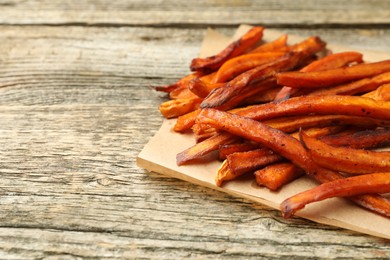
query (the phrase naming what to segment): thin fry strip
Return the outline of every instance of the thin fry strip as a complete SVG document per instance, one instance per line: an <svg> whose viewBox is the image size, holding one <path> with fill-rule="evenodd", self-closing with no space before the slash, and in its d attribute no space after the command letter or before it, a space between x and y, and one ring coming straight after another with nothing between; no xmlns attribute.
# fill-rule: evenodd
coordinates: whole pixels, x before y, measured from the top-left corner
<svg viewBox="0 0 390 260"><path fill-rule="evenodd" d="M216 70L227 60L242 54L255 45L262 39L264 27L254 27L251 29L238 40L228 45L226 48L216 55L205 58L197 58L193 59L189 68L193 71Z"/></svg>
<svg viewBox="0 0 390 260"><path fill-rule="evenodd" d="M190 112L198 108L199 108L199 104L202 102L202 99L195 97L196 98L175 99L167 101L161 104L159 108L162 115L167 118L172 118L180 116Z"/></svg>
<svg viewBox="0 0 390 260"><path fill-rule="evenodd" d="M258 66L262 65L282 56L285 55L285 52L267 52L265 53L261 53L249 54L241 55L227 61L220 67L215 76L213 83L223 83L228 81L242 73L251 69Z"/></svg>
<svg viewBox="0 0 390 260"><path fill-rule="evenodd" d="M338 53L326 56L323 58L313 62L308 65L300 70L300 72L307 72L322 71L326 70L339 68L344 66L353 62L357 62L359 63L363 62L362 54L357 52L341 52L343 53ZM286 86L280 90L280 91L275 98L275 101L279 101L290 98L293 94L299 91L298 89Z"/></svg>
<svg viewBox="0 0 390 260"><path fill-rule="evenodd" d="M165 92L169 93L175 89L182 86L186 86L191 79L201 76L203 74L200 72L195 72L188 75L187 75L180 79L175 83L164 86L157 86L153 88L157 91Z"/></svg>
<svg viewBox="0 0 390 260"><path fill-rule="evenodd" d="M259 148L259 145L255 143L250 142L246 142L244 143L240 143L228 144L220 145L218 149L219 157L220 160L225 160L227 156L228 155L239 152L244 152L253 150Z"/></svg>
<svg viewBox="0 0 390 260"><path fill-rule="evenodd" d="M278 84L291 87L298 88L320 88L344 83L350 81L370 77L384 73L390 71L390 60L386 60L384 61L376 62L374 63L360 64L353 66L342 68L328 70L324 71L308 72L281 72L276 75Z"/></svg>
<svg viewBox="0 0 390 260"><path fill-rule="evenodd" d="M379 152L360 149L355 149L347 147L337 147L329 145L315 138L308 136L302 131L300 136L301 142L310 155L312 160L319 165L325 168L331 169L331 170L344 172L352 174L361 174L390 171L390 152L383 151Z"/></svg>
<svg viewBox="0 0 390 260"><path fill-rule="evenodd" d="M227 160L231 171L235 176L239 176L247 172L256 170L263 166L282 160L284 158L279 155L266 148L261 148L254 150L245 152L235 153L228 155L226 160Z"/></svg>
<svg viewBox="0 0 390 260"><path fill-rule="evenodd" d="M210 93L204 100L201 105L202 109L208 107L208 108L221 106L227 102L235 96L238 96L243 90L247 86L266 79L269 78L275 74L275 72L287 70L292 68L296 66L303 54L301 53L289 53L275 60L254 68L241 74L232 80L224 84L220 87L213 89Z"/></svg>
<svg viewBox="0 0 390 260"><path fill-rule="evenodd" d="M279 162L281 163L272 164L267 166L262 169L258 170L254 173L256 179L256 183L260 186L264 186L273 191L277 190L286 184L304 175L304 171L293 164L289 162Z"/></svg>
<svg viewBox="0 0 390 260"><path fill-rule="evenodd" d="M273 52L276 51L283 51L287 50L287 41L288 37L287 34L284 34L275 40L274 41L262 44L249 52L250 53Z"/></svg>
<svg viewBox="0 0 390 260"><path fill-rule="evenodd" d="M307 204L334 197L347 197L371 193L385 193L390 192L390 172L386 172L384 173L375 173L364 175L345 178L322 184L316 187L293 196L282 202L280 208L284 217L287 218L291 217L295 212L305 207Z"/></svg>
<svg viewBox="0 0 390 260"><path fill-rule="evenodd" d="M177 165L183 165L183 164L195 161L201 158L202 156L207 154L218 149L219 145L232 143L238 140L236 137L228 133L221 133L221 134L211 137L177 154L176 159Z"/></svg>
<svg viewBox="0 0 390 260"><path fill-rule="evenodd" d="M378 87L382 85L390 82L390 71L370 78L366 78L346 84L332 87L314 90L314 91L307 95L353 95L363 93L374 90Z"/></svg>
<svg viewBox="0 0 390 260"><path fill-rule="evenodd" d="M390 128L386 128L382 129L370 130L361 131L346 135L330 135L321 137L318 139L328 144L334 146L347 146L351 148L360 149L374 148L384 146L390 144Z"/></svg>
<svg viewBox="0 0 390 260"><path fill-rule="evenodd" d="M377 101L370 98L355 96L346 96L333 95L329 96L306 96L296 97L277 103L270 103L259 105L255 105L243 108L235 109L230 112L253 119L258 120L262 120L284 116L288 116L301 115L313 113L318 114L334 114L358 116L367 116L372 118L388 120L390 119L390 102L382 101Z"/></svg>
<svg viewBox="0 0 390 260"><path fill-rule="evenodd" d="M320 167L311 160L305 149L298 140L278 130L274 129L259 122L243 117L229 113L212 109L203 109L197 119L199 122L210 124L217 128L227 131L235 135L240 136L252 141L257 142L267 147L288 159L318 181L322 183L344 178L339 173ZM390 217L390 201L377 195L373 197L370 195L360 195L349 198L361 206L388 217Z"/></svg>

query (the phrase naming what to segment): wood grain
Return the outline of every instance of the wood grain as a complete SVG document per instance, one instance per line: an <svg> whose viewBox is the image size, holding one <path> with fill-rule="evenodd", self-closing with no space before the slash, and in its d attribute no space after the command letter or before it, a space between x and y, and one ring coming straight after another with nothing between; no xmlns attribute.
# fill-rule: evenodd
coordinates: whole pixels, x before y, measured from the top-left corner
<svg viewBox="0 0 390 260"><path fill-rule="evenodd" d="M357 10L346 15L350 20L339 21L347 26L336 30L327 28L301 28L306 10L297 11L289 1L271 3L266 1L255 7L253 1L231 1L230 5L220 4L220 1L208 2L212 11L202 14L200 22L191 20L179 26L183 21L202 13L202 1L192 7L193 13L189 16L184 13L188 5L174 1L158 2L162 5L146 1L110 1L85 1L84 5L76 1L9 1L0 3L0 175L0 259L156 258L162 259L191 258L310 258L387 258L390 254L388 241L314 223L300 219L284 220L277 211L217 192L145 171L134 164L136 156L161 125L162 118L156 107L165 99L163 94L152 91L150 86L169 83L188 73L188 65L192 57L196 56L204 33L203 25L223 24L222 32L233 33L231 25L242 22L239 16L250 9L254 12L247 15L253 21L255 11L269 5L276 10L268 15L270 24L296 24L282 31L304 35L319 34L329 41L355 47L389 51L390 28L348 28L366 11L362 23L374 24L389 22L383 16L385 1L372 6L362 1L354 1L350 8ZM326 13L347 6L337 2L327 8L324 1L316 8L317 14L324 8L325 15L314 21L324 19L325 24L333 23ZM283 3L287 16L272 18ZM112 26L88 26L96 23L108 23ZM233 17L226 21L227 12ZM211 17L220 14L218 21ZM302 20L291 20L293 15ZM154 12L160 12L160 16L153 16ZM373 10L379 12L371 16Z"/></svg>
<svg viewBox="0 0 390 260"><path fill-rule="evenodd" d="M81 2L74 0L64 2L56 0L52 1L48 0L38 1L29 0L25 1L8 1L0 5L0 23L9 24L50 24L54 25L63 24L95 25L152 26L166 27L177 26L181 27L214 25L223 26L235 26L243 23L276 26L296 25L307 26L320 25L336 27L340 25L364 25L368 26L377 25L385 26L390 24L389 12L390 8L388 1L374 0L369 1L359 0L351 0L347 3L336 0L327 0L313 1L297 0L293 1L285 0L266 0L262 1L250 0L241 1L237 0L214 0L188 1L184 0L176 1L155 1L151 0L115 1L102 0L98 1L89 0Z"/></svg>

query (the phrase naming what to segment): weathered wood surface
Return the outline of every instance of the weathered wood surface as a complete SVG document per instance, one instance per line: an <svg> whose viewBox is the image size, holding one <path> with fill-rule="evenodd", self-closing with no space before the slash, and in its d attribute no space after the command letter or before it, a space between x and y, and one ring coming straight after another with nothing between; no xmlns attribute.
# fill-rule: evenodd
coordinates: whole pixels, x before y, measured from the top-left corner
<svg viewBox="0 0 390 260"><path fill-rule="evenodd" d="M348 7L338 1L328 6L323 3L300 8L295 1L277 2L272 6L269 1L230 1L229 7L221 1L197 2L193 7L174 1L149 2L145 1L85 1L84 5L76 1L0 1L0 175L0 259L141 258L173 259L178 258L294 258L310 257L327 258L386 258L390 256L389 241L298 219L284 220L278 212L245 200L145 171L135 165L135 157L160 126L162 119L157 109L164 96L151 90L148 86L169 83L187 73L189 61L197 54L206 25L218 24L223 32L233 33L232 25L243 22L258 23L256 9L263 16L266 12L261 11L266 6L284 16L267 15L267 23L279 27L286 32L304 35L318 34L330 42L350 45L354 47L390 51L389 9L386 1L349 1L351 12L345 12L346 17L328 16L333 11L339 14ZM319 29L312 27L302 28L302 24L311 24L309 19L314 19L313 24L324 24ZM304 17L311 8L317 17ZM212 11L203 13L202 5L208 5ZM248 9L247 21L240 18ZM198 21L192 20L191 15L201 16ZM92 24L110 24L110 26L88 26ZM186 16L186 9L191 9L190 16ZM336 23L340 23L340 29L333 28Z"/></svg>

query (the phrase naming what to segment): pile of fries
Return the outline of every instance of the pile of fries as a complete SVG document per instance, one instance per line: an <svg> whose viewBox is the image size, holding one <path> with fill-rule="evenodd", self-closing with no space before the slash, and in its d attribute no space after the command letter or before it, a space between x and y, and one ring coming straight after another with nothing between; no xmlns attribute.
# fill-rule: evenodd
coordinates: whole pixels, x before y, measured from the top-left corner
<svg viewBox="0 0 390 260"><path fill-rule="evenodd" d="M319 182L319 186L286 199L280 206L283 216L287 218L310 203L333 197L345 197L362 207L390 218L390 200L388 196L390 189L390 152L373 149L388 146L390 142L390 60L371 63L365 62L360 52L333 53L326 49L326 43L320 37L310 37L297 44L289 45L287 35L266 43L262 42L264 27L254 27L215 56L193 59L189 69L193 72L171 85L156 87L156 90L168 93L170 100L161 104L160 111L167 118L178 118L173 130L179 133L193 133L197 144L177 154L177 164L201 163L210 159L210 154L218 154L221 165L215 175L216 185L222 186L224 182L232 181L242 175L252 174L257 184L275 191L305 174Z"/></svg>

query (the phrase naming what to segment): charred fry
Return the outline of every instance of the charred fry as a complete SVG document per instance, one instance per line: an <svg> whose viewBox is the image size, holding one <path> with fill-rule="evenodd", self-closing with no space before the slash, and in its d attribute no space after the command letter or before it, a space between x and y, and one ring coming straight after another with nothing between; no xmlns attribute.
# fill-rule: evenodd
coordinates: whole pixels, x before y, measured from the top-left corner
<svg viewBox="0 0 390 260"><path fill-rule="evenodd" d="M300 88L318 88L335 85L351 81L373 76L390 71L390 60L383 61L373 63L361 64L353 66L348 67L315 72L283 72L276 75L278 84L291 87Z"/></svg>
<svg viewBox="0 0 390 260"><path fill-rule="evenodd" d="M214 83L222 83L226 82L244 72L253 68L264 64L272 61L284 55L286 52L267 52L265 53L259 53L242 55L235 58L229 60L222 65L217 72L214 79Z"/></svg>
<svg viewBox="0 0 390 260"><path fill-rule="evenodd" d="M262 39L264 27L254 27L251 29L238 40L234 42L229 45L217 55L204 58L196 58L192 60L190 67L191 70L194 71L216 70L227 60L242 54L247 51L254 46Z"/></svg>
<svg viewBox="0 0 390 260"><path fill-rule="evenodd" d="M282 162L280 163L272 164L262 169L255 171L256 183L260 186L264 186L274 191L277 190L284 185L304 175L304 171L293 164L288 162Z"/></svg>
<svg viewBox="0 0 390 260"><path fill-rule="evenodd" d="M320 166L337 171L353 174L361 174L390 171L390 152L378 152L359 149L354 149L346 147L336 147L328 145L321 141L306 135L302 130L300 137L304 147L308 150L312 160Z"/></svg>
<svg viewBox="0 0 390 260"><path fill-rule="evenodd" d="M284 217L286 218L290 217L298 210L303 208L310 203L334 197L347 197L370 193L385 193L390 192L390 172L383 173L374 173L366 175L356 176L338 180L322 184L316 187L293 196L282 202L280 207Z"/></svg>
<svg viewBox="0 0 390 260"><path fill-rule="evenodd" d="M344 66L350 63L355 62L362 63L362 54L355 52L343 52L341 53L333 54L326 56L323 58L313 62L308 65L300 70L300 72L307 72L322 71L326 70L339 68ZM275 101L280 101L288 98L298 91L298 89L285 86L280 91L275 98Z"/></svg>

